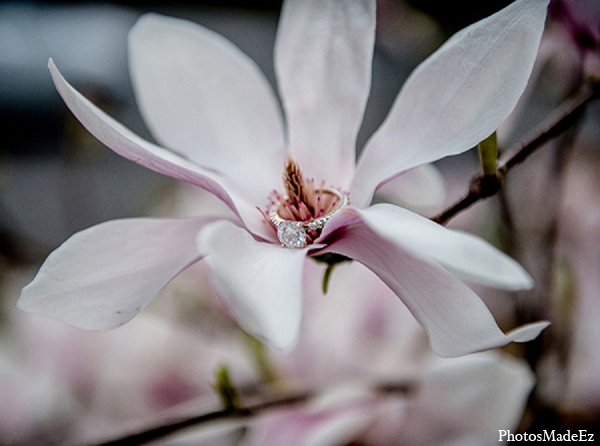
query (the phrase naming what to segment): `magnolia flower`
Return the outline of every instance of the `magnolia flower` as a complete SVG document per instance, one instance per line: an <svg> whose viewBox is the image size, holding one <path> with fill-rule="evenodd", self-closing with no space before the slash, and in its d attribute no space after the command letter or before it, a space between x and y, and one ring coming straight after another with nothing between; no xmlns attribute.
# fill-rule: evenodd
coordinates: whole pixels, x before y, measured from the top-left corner
<svg viewBox="0 0 600 446"><path fill-rule="evenodd" d="M540 322L503 334L484 303L461 279L509 289L530 288L531 279L519 265L477 237L445 228L400 207L384 204L369 206L375 191L404 173L441 158L466 151L491 134L510 113L527 84L543 29L548 0L521 0L456 34L414 71L401 90L386 120L369 140L355 165L355 143L368 95L375 30L375 0L355 1L291 0L283 6L275 47L275 67L283 113L269 84L252 60L220 35L186 21L151 14L141 17L129 34L130 67L138 104L152 134L165 148L139 138L93 105L67 83L51 60L49 65L56 87L71 111L93 135L115 152L147 168L208 190L229 206L235 216L180 219L129 219L106 222L74 235L48 257L33 281L22 292L18 307L65 321L83 329L111 329L131 320L179 271L202 259L209 265L216 290L245 329L283 349L293 348L301 321L303 266L308 256L339 253L365 265L393 290L423 326L436 353L447 357L532 339L547 325Z"/></svg>

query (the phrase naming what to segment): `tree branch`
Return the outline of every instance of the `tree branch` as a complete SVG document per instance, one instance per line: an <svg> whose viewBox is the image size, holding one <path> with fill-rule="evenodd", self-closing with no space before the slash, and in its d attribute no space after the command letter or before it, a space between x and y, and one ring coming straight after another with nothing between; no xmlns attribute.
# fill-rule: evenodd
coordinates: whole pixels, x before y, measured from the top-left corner
<svg viewBox="0 0 600 446"><path fill-rule="evenodd" d="M579 118L585 107L590 101L597 98L600 94L600 89L592 87L586 84L573 96L565 101L527 136L523 142L517 144L510 149L500 158L495 174L486 175L482 174L476 175L471 181L468 192L465 196L431 219L440 224L446 224L455 216L480 200L493 196L499 191L505 177L512 168L526 160L534 151L550 140L558 136L568 129Z"/></svg>
<svg viewBox="0 0 600 446"><path fill-rule="evenodd" d="M97 446L135 446L160 439L192 426L198 426L217 421L227 421L238 420L253 417L271 409L305 403L319 394L315 391L303 391L289 395L275 398L238 408L233 407L188 418L176 420L116 439L97 444ZM398 382L388 382L380 383L372 387L374 393L382 395L397 395L406 396L412 394L416 389L416 383L409 381L402 381Z"/></svg>

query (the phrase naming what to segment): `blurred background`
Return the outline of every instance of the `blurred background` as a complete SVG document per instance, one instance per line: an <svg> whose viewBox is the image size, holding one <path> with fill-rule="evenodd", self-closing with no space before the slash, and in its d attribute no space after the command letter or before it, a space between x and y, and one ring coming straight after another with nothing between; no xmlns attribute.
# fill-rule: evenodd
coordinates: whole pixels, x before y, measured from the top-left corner
<svg viewBox="0 0 600 446"><path fill-rule="evenodd" d="M221 209L207 196L120 158L91 137L67 110L53 86L46 64L51 57L70 83L123 124L146 139L152 140L137 110L127 68L127 32L141 14L152 11L197 22L225 36L256 61L274 87L273 48L281 1L227 1L189 2L0 2L0 120L3 130L0 151L0 402L0 444L58 444L107 439L134 426L141 427L163 420L166 412L192 403L195 412L217 404L211 388L215 366L226 361L234 377L245 383L265 380L250 347L213 298L201 267L171 285L138 319L110 334L81 332L59 323L18 312L14 307L21 288L29 282L46 256L73 233L101 222L123 217L187 215ZM600 185L600 107L593 102L569 132L534 155L524 166L511 172L502 194L460 215L450 226L475 232L518 259L533 276L538 286L531 293L511 294L477 288L504 330L532 320L549 319L554 323L539 340L524 346L511 346L505 350L535 372L538 384L525 406L515 406L515 430L597 428L600 421ZM455 31L502 8L510 1L442 2L423 0L380 0L371 94L358 143L358 151L386 115L400 87L412 69ZM592 75L600 79L598 56L599 1L553 1L536 69L526 96L499 134L502 149L519 140ZM437 163L446 181L447 196L438 208L428 210L428 217L466 192L470 178L479 170L475 152ZM238 433L226 441L239 441ZM412 440L396 444L419 444Z"/></svg>

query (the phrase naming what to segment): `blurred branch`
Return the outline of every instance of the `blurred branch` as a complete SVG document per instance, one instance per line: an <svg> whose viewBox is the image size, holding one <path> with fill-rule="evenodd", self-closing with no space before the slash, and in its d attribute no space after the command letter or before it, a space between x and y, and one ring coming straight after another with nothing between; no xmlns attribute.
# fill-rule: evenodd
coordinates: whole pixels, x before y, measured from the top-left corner
<svg viewBox="0 0 600 446"><path fill-rule="evenodd" d="M523 162L536 150L547 142L563 133L575 123L588 103L600 96L600 87L593 88L586 84L581 87L577 93L565 101L527 136L524 141L517 144L507 151L499 160L495 174L478 174L471 181L468 192L464 197L453 204L436 216L431 219L440 224L446 224L458 214L477 202L481 200L495 195L501 188L504 178L512 168Z"/></svg>
<svg viewBox="0 0 600 446"><path fill-rule="evenodd" d="M253 404L237 407L231 407L216 411L207 413L192 417L173 421L116 439L98 444L97 446L131 446L143 444L160 439L190 427L196 427L218 421L232 421L250 418L272 409L295 405L307 402L311 399L319 396L319 392L312 390L302 391L281 397L277 397ZM372 387L373 393L381 395L394 395L407 396L415 392L417 387L413 381L399 381L397 382L384 382L376 384Z"/></svg>

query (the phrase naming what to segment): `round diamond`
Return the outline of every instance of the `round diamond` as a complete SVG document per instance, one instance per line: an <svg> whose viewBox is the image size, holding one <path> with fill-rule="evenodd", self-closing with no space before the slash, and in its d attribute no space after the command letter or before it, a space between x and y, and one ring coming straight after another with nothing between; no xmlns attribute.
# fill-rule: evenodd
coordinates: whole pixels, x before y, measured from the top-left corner
<svg viewBox="0 0 600 446"><path fill-rule="evenodd" d="M278 225L277 234L279 240L284 247L291 248L302 248L307 245L306 238L306 233L302 226L302 222L288 221L283 221Z"/></svg>

